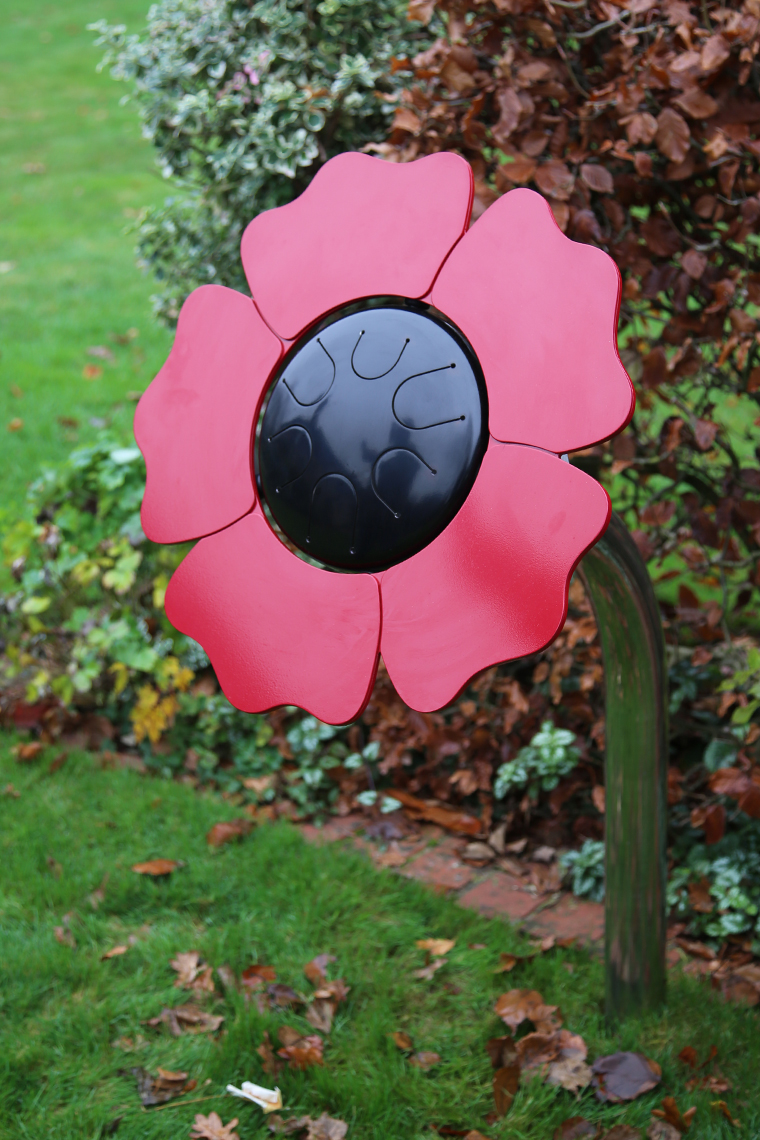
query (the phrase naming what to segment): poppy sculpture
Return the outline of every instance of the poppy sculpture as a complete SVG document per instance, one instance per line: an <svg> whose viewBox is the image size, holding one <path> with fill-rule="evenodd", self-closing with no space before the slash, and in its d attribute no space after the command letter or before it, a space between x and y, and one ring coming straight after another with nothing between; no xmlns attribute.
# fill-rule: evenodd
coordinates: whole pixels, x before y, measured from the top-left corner
<svg viewBox="0 0 760 1140"><path fill-rule="evenodd" d="M565 238L542 197L516 188L495 202L470 229L473 177L466 161L446 152L399 165L351 152L327 162L298 200L256 216L243 235L241 254L252 297L212 284L193 291L181 310L172 353L138 404L134 430L148 468L142 516L146 536L159 543L199 540L175 572L165 597L171 623L204 646L229 701L246 712L294 703L327 722L346 723L361 714L372 688L380 654L402 699L420 712L441 708L483 667L538 651L563 628L572 570L609 524L610 500L598 483L566 461L568 452L594 445L618 432L632 416L635 393L615 349L620 282L615 264L601 250Z"/></svg>

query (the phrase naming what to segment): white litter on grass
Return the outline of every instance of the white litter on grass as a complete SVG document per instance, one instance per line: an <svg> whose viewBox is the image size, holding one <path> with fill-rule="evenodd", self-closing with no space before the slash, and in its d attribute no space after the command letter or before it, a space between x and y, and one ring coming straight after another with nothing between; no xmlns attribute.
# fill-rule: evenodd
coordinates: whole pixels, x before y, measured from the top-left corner
<svg viewBox="0 0 760 1140"><path fill-rule="evenodd" d="M266 1114L283 1108L283 1103L280 1089L277 1087L272 1090L256 1085L251 1082L243 1081L241 1089L230 1084L226 1085L226 1092L257 1104Z"/></svg>

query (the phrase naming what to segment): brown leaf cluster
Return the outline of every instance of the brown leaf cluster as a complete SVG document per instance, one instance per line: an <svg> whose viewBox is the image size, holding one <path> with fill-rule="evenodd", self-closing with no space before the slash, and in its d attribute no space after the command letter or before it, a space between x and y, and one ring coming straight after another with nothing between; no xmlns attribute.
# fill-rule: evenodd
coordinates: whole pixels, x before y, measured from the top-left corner
<svg viewBox="0 0 760 1140"><path fill-rule="evenodd" d="M188 1078L188 1072L172 1071L159 1068L155 1076L151 1075L148 1071L141 1067L135 1067L130 1070L136 1081L138 1093L142 1104L147 1107L165 1103L185 1093L193 1090L197 1085L197 1080Z"/></svg>
<svg viewBox="0 0 760 1140"><path fill-rule="evenodd" d="M165 1024L171 1036L179 1037L185 1034L214 1033L218 1031L225 1019L223 1015L213 1015L201 1010L198 1006L191 1004L186 1004L170 1008L165 1007L159 1015L143 1022L151 1028L159 1028Z"/></svg>
<svg viewBox="0 0 760 1140"><path fill-rule="evenodd" d="M292 1117L287 1120L278 1115L274 1115L269 1119L268 1124L269 1130L278 1135L294 1135L299 1136L300 1140L343 1140L348 1130L348 1125L339 1119L331 1118L325 1111L315 1120L308 1116Z"/></svg>

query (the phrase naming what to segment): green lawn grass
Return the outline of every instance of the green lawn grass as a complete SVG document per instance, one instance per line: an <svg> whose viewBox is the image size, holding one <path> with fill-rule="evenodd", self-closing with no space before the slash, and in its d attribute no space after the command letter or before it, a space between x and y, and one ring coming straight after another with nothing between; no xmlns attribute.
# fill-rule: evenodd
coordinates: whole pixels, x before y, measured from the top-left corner
<svg viewBox="0 0 760 1140"><path fill-rule="evenodd" d="M551 951L508 975L494 975L499 951L520 949L520 937L503 923L486 920L412 882L375 870L365 857L345 850L309 847L288 824L264 825L239 844L210 850L203 837L212 824L236 811L216 795L125 771L102 771L87 754L72 754L64 766L51 774L52 748L34 765L17 765L5 748L0 757L0 788L12 781L21 796L0 798L0 1137L64 1140L102 1136L119 1116L118 1140L186 1137L195 1111L241 1117L240 1140L267 1136L259 1109L230 1098L143 1112L131 1077L118 1072L135 1065L187 1070L200 1086L191 1096L211 1096L245 1079L271 1086L256 1051L266 1028L273 1039L284 1022L310 1032L304 1018L292 1013L263 1016L236 995L208 1003L226 1018L222 1035L172 1038L140 1024L188 997L174 986L170 957L194 948L215 966L227 964L237 972L256 961L275 966L279 980L308 993L302 966L319 952L336 954L337 970L351 988L325 1049L325 1066L300 1073L284 1070L279 1079L288 1113L329 1113L350 1123L349 1140L432 1140L429 1123L481 1129L490 1137L548 1139L563 1118L580 1113L610 1125L621 1121L645 1127L664 1094L674 1094L681 1108L697 1105L694 1134L702 1138L727 1137L734 1133L709 1105L715 1094L684 1092L687 1073L676 1054L689 1043L703 1055L715 1043L721 1069L735 1084L726 1098L743 1124L744 1137L760 1135L760 1102L757 1095L757 1013L725 1004L702 983L679 977L671 984L668 1014L609 1033L603 1024L601 963L580 950ZM491 1068L483 1044L504 1029L491 1010L496 996L512 986L535 988L561 1008L567 1026L587 1039L592 1057L625 1048L643 1050L664 1068L661 1089L629 1105L599 1107L589 1091L578 1105L570 1094L534 1082L521 1090L507 1119L489 1126ZM423 960L414 940L426 937L457 938L449 963L427 983L412 976ZM417 1048L439 1052L442 1063L426 1074L411 1068L386 1035L399 1028L411 1034ZM158 856L186 862L166 881L151 881L131 871L131 864ZM150 1042L141 1052L124 1054L110 1043L143 1033ZM102 961L100 955L148 925L122 957ZM67 913L76 948L57 943L53 932ZM108 873L105 899L96 911L87 900Z"/></svg>
<svg viewBox="0 0 760 1140"><path fill-rule="evenodd" d="M134 265L134 239L124 231L139 207L162 199L168 190L154 167L149 145L142 138L134 104L119 105L126 88L95 68L101 55L85 25L102 17L140 30L148 0L67 0L64 5L35 0L2 0L0 7L0 270L0 438L2 442L2 508L15 508L42 461L62 459L76 436L83 440L95 433L89 419L111 417L126 434L135 404L124 399L128 391L144 389L168 350L171 335L151 320L150 283ZM117 358L110 364L86 354L88 347L109 346ZM127 346L114 343L110 334L123 335L130 327L140 332ZM86 364L103 366L103 376L89 381L81 375ZM79 428L59 424L59 417L79 420ZM20 417L22 429L10 433L6 426Z"/></svg>

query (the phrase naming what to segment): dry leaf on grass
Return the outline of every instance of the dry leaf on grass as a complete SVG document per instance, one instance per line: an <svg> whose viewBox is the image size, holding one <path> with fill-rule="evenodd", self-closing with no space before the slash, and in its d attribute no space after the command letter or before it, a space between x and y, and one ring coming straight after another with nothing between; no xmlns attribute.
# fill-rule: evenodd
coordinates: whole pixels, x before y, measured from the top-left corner
<svg viewBox="0 0 760 1140"><path fill-rule="evenodd" d="M281 1092L278 1086L271 1090L248 1081L244 1081L239 1089L230 1083L226 1087L226 1091L233 1095L249 1101L257 1105L267 1114L278 1110L283 1107Z"/></svg>
<svg viewBox="0 0 760 1140"><path fill-rule="evenodd" d="M16 789L12 783L7 783L3 788L1 794L12 798L17 799L21 797L21 793Z"/></svg>
<svg viewBox="0 0 760 1140"><path fill-rule="evenodd" d="M279 983L275 983L268 986L265 992L252 992L251 996L255 1002L259 1011L262 1015L270 1010L294 1008L304 1004L304 998L289 986Z"/></svg>
<svg viewBox="0 0 760 1140"><path fill-rule="evenodd" d="M599 1134L599 1126L579 1116L574 1116L564 1121L554 1132L553 1140L585 1140L589 1139L596 1140Z"/></svg>
<svg viewBox="0 0 760 1140"><path fill-rule="evenodd" d="M551 1033L561 1026L562 1018L557 1006L549 1006L545 1004L541 995L536 990L514 989L499 997L494 1008L496 1013L513 1032L526 1020L531 1021L539 1033Z"/></svg>
<svg viewBox="0 0 760 1140"><path fill-rule="evenodd" d="M274 1133L288 1135L299 1133L306 1133L302 1140L344 1140L348 1130L348 1124L338 1119L332 1118L325 1112L316 1121L307 1115L299 1118L294 1117L284 1120L278 1116L273 1116L269 1122L269 1129Z"/></svg>
<svg viewBox="0 0 760 1140"><path fill-rule="evenodd" d="M681 1133L672 1125L666 1121L653 1116L650 1121L646 1134L647 1140L681 1140Z"/></svg>
<svg viewBox="0 0 760 1140"><path fill-rule="evenodd" d="M490 1039L485 1047L494 1070L492 1086L496 1111L499 1116L504 1116L508 1111L519 1087L520 1077L520 1064L514 1040L511 1036L507 1035L502 1037Z"/></svg>
<svg viewBox="0 0 760 1140"><path fill-rule="evenodd" d="M276 980L276 972L274 968L270 966L256 963L246 968L241 975L241 984L244 990L250 993L254 992L263 988L266 983L274 983Z"/></svg>
<svg viewBox="0 0 760 1140"><path fill-rule="evenodd" d="M278 1037L282 1046L278 1051L278 1055L286 1060L290 1069L303 1070L312 1066L324 1064L323 1053L324 1044L321 1037L317 1035L302 1036L295 1030L288 1026L282 1026L278 1031Z"/></svg>
<svg viewBox="0 0 760 1140"><path fill-rule="evenodd" d="M117 945L100 956L102 960L106 960L120 956L128 952L129 947L125 945Z"/></svg>
<svg viewBox="0 0 760 1140"><path fill-rule="evenodd" d="M317 988L309 1004L305 1015L308 1022L316 1029L324 1033L330 1033L336 1008L346 997L350 990L342 979L329 980L326 973L327 965L337 960L332 954L321 954L304 966L304 973Z"/></svg>
<svg viewBox="0 0 760 1140"><path fill-rule="evenodd" d="M725 1101L721 1100L711 1102L711 1107L716 1110L734 1127L741 1128L741 1124L739 1120L733 1117Z"/></svg>
<svg viewBox="0 0 760 1140"><path fill-rule="evenodd" d="M435 959L426 966L413 971L413 976L422 980L428 980L432 979L436 972L446 965L446 958Z"/></svg>
<svg viewBox="0 0 760 1140"><path fill-rule="evenodd" d="M194 1034L218 1031L224 1020L224 1016L208 1014L192 1004L188 1004L171 1008L164 1008L161 1014L144 1022L148 1026L152 1028L158 1028L164 1023L173 1037L180 1037L185 1033Z"/></svg>
<svg viewBox="0 0 760 1140"><path fill-rule="evenodd" d="M427 951L433 958L443 957L453 949L456 944L456 939L428 938L430 939L421 939L416 941L416 946L421 949Z"/></svg>
<svg viewBox="0 0 760 1140"><path fill-rule="evenodd" d="M428 1071L432 1068L440 1063L441 1057L437 1052L421 1051L408 1058L411 1065L424 1071Z"/></svg>
<svg viewBox="0 0 760 1140"><path fill-rule="evenodd" d="M93 910L97 910L101 904L105 899L105 891L111 874L107 872L104 876L100 884L88 897L88 901Z"/></svg>
<svg viewBox="0 0 760 1140"><path fill-rule="evenodd" d="M237 979L233 970L228 965L224 964L216 968L216 972L224 991L236 992L238 988Z"/></svg>
<svg viewBox="0 0 760 1140"><path fill-rule="evenodd" d="M559 1060L550 1064L546 1079L546 1083L552 1086L559 1087L576 1094L588 1086L591 1082L593 1075L592 1070L583 1059L576 1057Z"/></svg>
<svg viewBox="0 0 760 1140"><path fill-rule="evenodd" d="M175 987L190 989L198 996L215 993L212 967L204 963L199 953L193 950L179 953L168 963L179 974L174 983Z"/></svg>
<svg viewBox="0 0 760 1140"><path fill-rule="evenodd" d="M28 763L32 762L38 758L44 748L43 744L39 742L31 742L27 743L18 743L12 747L11 752L15 757L18 763Z"/></svg>
<svg viewBox="0 0 760 1140"><path fill-rule="evenodd" d="M664 1121L676 1129L680 1134L687 1131L696 1112L696 1107L689 1108L684 1114L680 1112L674 1097L668 1096L662 1100L662 1109L652 1109L652 1116Z"/></svg>
<svg viewBox="0 0 760 1140"><path fill-rule="evenodd" d="M115 1040L111 1043L112 1048L115 1048L125 1052L134 1052L148 1047L149 1043L146 1038L139 1034L135 1038L123 1036Z"/></svg>
<svg viewBox="0 0 760 1140"><path fill-rule="evenodd" d="M390 1034L389 1034L397 1048L403 1052L412 1052L414 1048L412 1037L407 1033L402 1031L396 1031Z"/></svg>
<svg viewBox="0 0 760 1140"><path fill-rule="evenodd" d="M661 1070L658 1064L639 1053L631 1052L620 1052L596 1059L592 1067L594 1075L593 1082L598 1100L616 1103L632 1100L655 1088L661 1079Z"/></svg>
<svg viewBox="0 0 760 1140"><path fill-rule="evenodd" d="M285 1066L283 1061L278 1059L274 1053L268 1031L264 1031L262 1044L257 1047L256 1051L262 1060L262 1067L267 1075L277 1077L281 1071Z"/></svg>
<svg viewBox="0 0 760 1140"><path fill-rule="evenodd" d="M188 1072L172 1071L159 1068L158 1075L154 1076L142 1067L135 1067L130 1070L136 1081L138 1093L142 1104L147 1107L166 1103L186 1092L193 1090L197 1085L197 1080L188 1080Z"/></svg>
<svg viewBox="0 0 760 1140"><path fill-rule="evenodd" d="M240 1140L239 1134L234 1130L238 1123L238 1118L234 1118L225 1126L216 1112L212 1112L207 1116L196 1114L192 1131L189 1135L192 1140Z"/></svg>
<svg viewBox="0 0 760 1140"><path fill-rule="evenodd" d="M323 953L315 957L304 966L304 973L309 981L315 986L318 986L327 979L327 967L336 960L335 956L327 953Z"/></svg>
<svg viewBox="0 0 760 1140"><path fill-rule="evenodd" d="M179 861L164 859L157 859L132 865L132 871L139 874L154 877L162 877L170 874L182 865Z"/></svg>
<svg viewBox="0 0 760 1140"><path fill-rule="evenodd" d="M208 846L219 847L229 842L241 839L251 831L254 825L252 820L248 818L239 818L228 821L221 821L213 825L206 836Z"/></svg>

